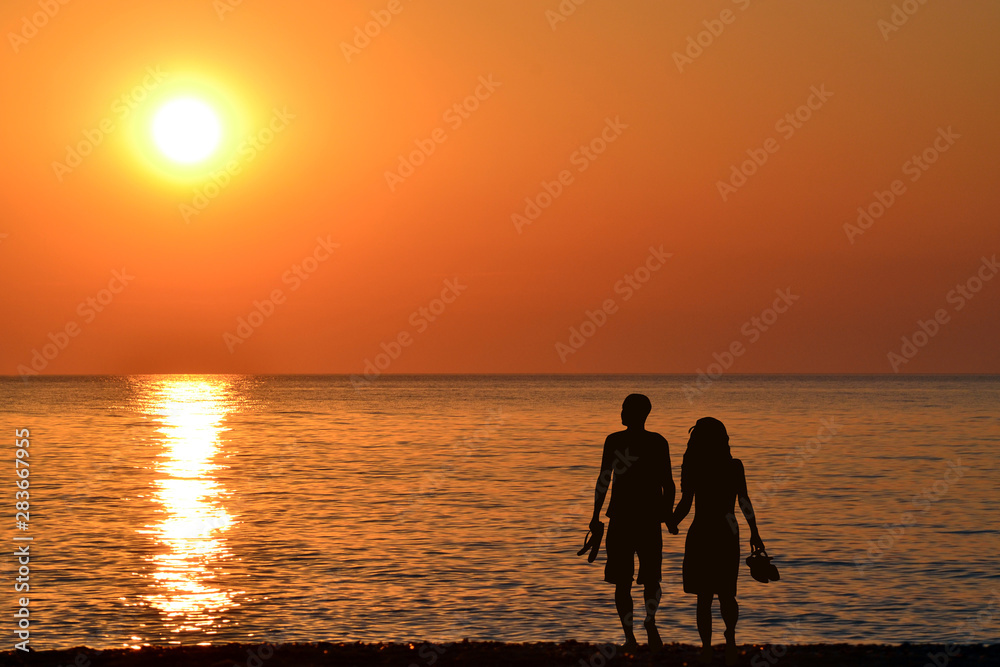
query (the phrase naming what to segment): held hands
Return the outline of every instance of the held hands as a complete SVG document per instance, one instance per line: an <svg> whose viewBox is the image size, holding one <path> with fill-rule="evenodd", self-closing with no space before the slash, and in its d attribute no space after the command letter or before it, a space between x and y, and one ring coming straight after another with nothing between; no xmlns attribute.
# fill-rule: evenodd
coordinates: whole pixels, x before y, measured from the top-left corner
<svg viewBox="0 0 1000 667"><path fill-rule="evenodd" d="M759 550L763 551L765 547L763 542L758 532L754 531L751 535L750 540L751 552Z"/></svg>
<svg viewBox="0 0 1000 667"><path fill-rule="evenodd" d="M663 520L663 522L666 526L670 534L677 535L679 531L678 527L678 523L675 519L673 513L668 511L666 516Z"/></svg>
<svg viewBox="0 0 1000 667"><path fill-rule="evenodd" d="M591 532L595 532L600 529L603 525L599 518L596 516L594 516L591 521L588 527Z"/></svg>

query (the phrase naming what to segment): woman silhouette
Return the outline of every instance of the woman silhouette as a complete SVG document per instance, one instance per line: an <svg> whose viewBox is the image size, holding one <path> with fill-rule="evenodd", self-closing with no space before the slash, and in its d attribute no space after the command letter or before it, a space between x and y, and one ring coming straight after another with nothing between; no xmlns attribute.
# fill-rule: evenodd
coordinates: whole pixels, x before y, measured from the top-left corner
<svg viewBox="0 0 1000 667"><path fill-rule="evenodd" d="M738 657L735 640L735 629L740 611L735 598L740 561L739 527L733 511L737 497L751 531L750 549L765 548L758 532L749 496L742 461L731 456L728 434L722 422L710 417L700 418L691 430L682 465L681 482L682 496L673 514L673 521L675 525L684 519L691 509L692 501L697 498L697 509L686 539L683 566L683 586L686 593L697 595L697 627L704 646L699 661L706 664L712 660L712 604L715 594L719 597L721 614L726 626L726 665L735 665Z"/></svg>

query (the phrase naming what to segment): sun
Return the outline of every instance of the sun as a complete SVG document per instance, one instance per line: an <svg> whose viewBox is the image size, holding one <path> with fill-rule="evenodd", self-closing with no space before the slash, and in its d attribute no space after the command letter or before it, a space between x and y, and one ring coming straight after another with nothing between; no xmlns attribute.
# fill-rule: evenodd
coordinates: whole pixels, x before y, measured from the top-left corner
<svg viewBox="0 0 1000 667"><path fill-rule="evenodd" d="M154 142L164 156L177 163L190 164L201 162L210 157L218 148L222 135L221 127L218 116L211 106L198 98L185 97L170 100L161 106L155 113L152 123L152 133Z"/></svg>
<svg viewBox="0 0 1000 667"><path fill-rule="evenodd" d="M128 111L135 111L127 116L127 142L120 145L123 150L129 150L147 175L159 186L184 189L226 169L240 169L240 148L253 130L268 122L259 110L267 107L257 97L253 89L240 84L228 72L192 71L180 66L141 99L139 95L133 95Z"/></svg>

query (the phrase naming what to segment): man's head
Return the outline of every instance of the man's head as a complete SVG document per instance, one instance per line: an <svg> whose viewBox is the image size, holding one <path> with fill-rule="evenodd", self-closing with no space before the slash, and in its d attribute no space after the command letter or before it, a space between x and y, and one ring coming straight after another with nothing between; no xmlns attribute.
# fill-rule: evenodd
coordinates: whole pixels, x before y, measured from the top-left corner
<svg viewBox="0 0 1000 667"><path fill-rule="evenodd" d="M622 424L628 427L643 427L647 417L651 410L651 404L649 399L645 395L639 394L630 394L625 399L622 405L621 418Z"/></svg>

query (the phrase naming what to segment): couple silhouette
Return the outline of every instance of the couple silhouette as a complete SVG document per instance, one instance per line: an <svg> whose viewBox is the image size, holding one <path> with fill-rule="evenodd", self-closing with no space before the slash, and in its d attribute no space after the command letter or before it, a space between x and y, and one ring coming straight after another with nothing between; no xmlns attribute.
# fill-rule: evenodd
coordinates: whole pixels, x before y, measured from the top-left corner
<svg viewBox="0 0 1000 667"><path fill-rule="evenodd" d="M675 492L668 443L662 435L644 429L652 404L644 394L629 394L622 403L621 420L626 429L609 435L604 444L600 474L596 485L593 517L590 524L593 561L603 530L600 515L609 487L612 493L606 514L609 519L606 546L605 581L615 584L615 602L625 636L625 651L634 651L637 647L633 626L633 604L631 592L636 554L640 563L636 583L643 585L645 616L643 623L651 650L659 650L663 645L654 620L661 596L662 524L674 535L697 500L697 510L686 537L683 564L683 590L697 596L696 620L703 647L699 660L704 665L712 660L712 603L717 595L725 627L726 664L735 665L738 655L734 635L739 613L736 595L740 558L739 526L733 513L737 498L750 528L751 552L764 551L747 488L743 463L730 454L729 436L722 422L709 416L701 419L692 427L682 465L680 502L674 507Z"/></svg>

